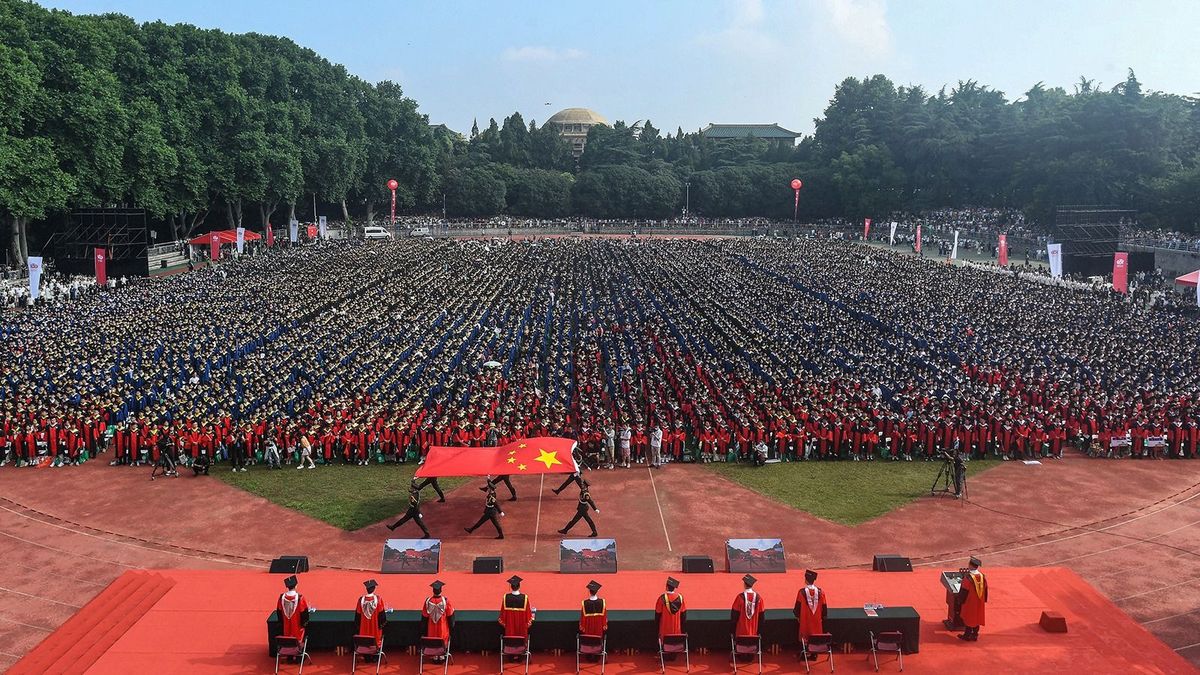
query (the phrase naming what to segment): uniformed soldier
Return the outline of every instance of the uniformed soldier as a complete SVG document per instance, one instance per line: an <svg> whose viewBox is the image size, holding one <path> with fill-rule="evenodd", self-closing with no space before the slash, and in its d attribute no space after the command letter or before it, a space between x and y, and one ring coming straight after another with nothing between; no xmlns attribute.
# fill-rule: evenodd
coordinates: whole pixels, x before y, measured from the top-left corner
<svg viewBox="0 0 1200 675"><path fill-rule="evenodd" d="M504 539L504 534L501 526L496 516L504 516L503 511L499 508L496 496L496 490L494 484L489 481L486 487L485 508L482 516L475 524L470 527L465 528L467 533L471 533L485 522L490 520L497 532L496 539Z"/></svg>
<svg viewBox="0 0 1200 675"><path fill-rule="evenodd" d="M496 483L504 483L510 493L510 497L508 501L517 501L517 496L516 491L511 481L511 477L508 475L501 475L494 478L489 475L487 478L487 484L479 489L482 491L486 491L490 489L494 490Z"/></svg>
<svg viewBox="0 0 1200 675"><path fill-rule="evenodd" d="M419 526L423 533L423 538L430 538L430 533L423 521L423 517L420 510L420 493L418 488L414 487L409 494L409 503L408 508L404 515L394 523L387 525L388 529L393 531L405 523L412 520Z"/></svg>
<svg viewBox="0 0 1200 675"><path fill-rule="evenodd" d="M412 482L412 489L419 491L427 486L431 486L439 498L438 502L445 503L445 496L438 482L437 477L428 477L418 484L415 477Z"/></svg>
<svg viewBox="0 0 1200 675"><path fill-rule="evenodd" d="M581 479L581 489L578 500L576 513L563 529L557 530L561 534L566 535L573 526L582 518L590 527L591 529L589 536L593 537L597 536L596 527L588 512L589 508L599 514L599 510L596 506L590 495L588 484L586 480Z"/></svg>

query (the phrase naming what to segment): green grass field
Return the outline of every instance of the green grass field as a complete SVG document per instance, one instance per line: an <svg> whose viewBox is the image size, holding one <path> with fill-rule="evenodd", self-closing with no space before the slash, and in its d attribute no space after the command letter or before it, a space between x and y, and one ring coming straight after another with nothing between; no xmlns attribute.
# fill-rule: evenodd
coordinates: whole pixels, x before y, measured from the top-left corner
<svg viewBox="0 0 1200 675"><path fill-rule="evenodd" d="M351 465L322 466L315 470L297 470L291 467L273 471L261 466L251 466L247 472L233 473L222 465L213 468L212 475L225 482L283 506L346 530L355 530L403 512L407 506L407 490L417 465L413 464L389 464L367 468ZM463 483L465 479L448 478L438 480L445 492ZM425 488L422 495L423 500L437 499L431 488Z"/></svg>
<svg viewBox="0 0 1200 675"><path fill-rule="evenodd" d="M715 463L706 465L712 471L774 500L824 519L847 525L856 525L877 517L928 494L940 467L940 463L926 462L843 462L800 462L775 464L760 468L744 464ZM1000 464L995 461L977 461L968 464L968 477Z"/></svg>

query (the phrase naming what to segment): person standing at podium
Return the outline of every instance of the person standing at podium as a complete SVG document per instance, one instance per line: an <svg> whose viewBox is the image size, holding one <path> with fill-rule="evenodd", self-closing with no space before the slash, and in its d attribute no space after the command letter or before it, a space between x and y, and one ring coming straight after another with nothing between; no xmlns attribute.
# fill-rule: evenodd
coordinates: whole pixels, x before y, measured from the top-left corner
<svg viewBox="0 0 1200 675"><path fill-rule="evenodd" d="M807 641L812 635L824 633L823 624L827 614L827 599L824 591L814 584L818 576L815 571L805 570L805 577L806 584L798 593L794 609L794 615L798 618L799 636L802 650L806 650Z"/></svg>
<svg viewBox="0 0 1200 675"><path fill-rule="evenodd" d="M960 589L957 597L960 607L960 614L965 632L958 637L965 641L978 641L980 626L985 625L985 607L988 597L988 587L985 575L980 571L981 561L975 557L971 557L969 561L969 569L963 574Z"/></svg>
<svg viewBox="0 0 1200 675"><path fill-rule="evenodd" d="M382 598L374 592L378 583L373 579L363 582L367 594L361 595L355 609L356 621L356 635L373 637L377 646L381 646L383 639L383 629L387 621L386 611L384 609Z"/></svg>
<svg viewBox="0 0 1200 675"><path fill-rule="evenodd" d="M764 606L764 602L760 594L753 590L753 586L757 580L751 575L747 574L742 578L744 585L743 591L736 596L731 611L731 618L733 622L733 634L737 637L747 637L760 635L760 620Z"/></svg>

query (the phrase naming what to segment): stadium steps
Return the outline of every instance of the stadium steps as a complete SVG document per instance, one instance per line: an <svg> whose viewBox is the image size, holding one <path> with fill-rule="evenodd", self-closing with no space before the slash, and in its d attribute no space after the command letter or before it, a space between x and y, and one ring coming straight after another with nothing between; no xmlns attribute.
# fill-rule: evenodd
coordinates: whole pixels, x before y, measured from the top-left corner
<svg viewBox="0 0 1200 675"><path fill-rule="evenodd" d="M141 571L130 571L115 580L9 670L10 675L40 674L51 675L81 674L85 672L107 651L175 585L175 581L156 573Z"/></svg>

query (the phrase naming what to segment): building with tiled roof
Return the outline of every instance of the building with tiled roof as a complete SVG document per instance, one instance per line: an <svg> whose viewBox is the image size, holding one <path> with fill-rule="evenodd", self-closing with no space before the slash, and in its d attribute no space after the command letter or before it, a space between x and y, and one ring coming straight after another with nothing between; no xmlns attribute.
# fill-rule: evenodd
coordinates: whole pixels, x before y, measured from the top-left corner
<svg viewBox="0 0 1200 675"><path fill-rule="evenodd" d="M766 140L773 143L792 145L801 134L786 129L775 123L769 124L710 124L701 129L701 134L707 138L721 140L751 137Z"/></svg>

